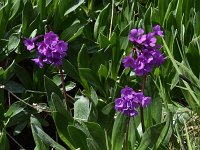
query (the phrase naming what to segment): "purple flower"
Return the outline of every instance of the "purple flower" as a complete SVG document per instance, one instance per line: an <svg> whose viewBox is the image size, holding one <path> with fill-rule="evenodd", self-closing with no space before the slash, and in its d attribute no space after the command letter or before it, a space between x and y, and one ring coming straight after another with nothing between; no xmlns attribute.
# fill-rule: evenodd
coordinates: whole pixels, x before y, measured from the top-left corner
<svg viewBox="0 0 200 150"><path fill-rule="evenodd" d="M130 68L128 67L133 68L134 66L134 60L132 56L132 52L130 55L125 57L122 61L123 64L125 68Z"/></svg>
<svg viewBox="0 0 200 150"><path fill-rule="evenodd" d="M39 42L36 44L37 48L36 50L38 57L34 59L32 59L41 69L44 65L44 63L49 64L53 64L56 66L58 66L62 64L62 60L64 56L65 57L67 53L68 45L67 43L59 39L58 35L50 31L44 35L44 37L43 41ZM42 36L39 36L32 39L26 39L24 42L24 43L28 50L33 50L31 49L35 48L35 43L34 43L37 38Z"/></svg>
<svg viewBox="0 0 200 150"><path fill-rule="evenodd" d="M59 39L58 35L51 31L50 32L45 34L44 38L44 42L49 45L53 45L57 44L57 43Z"/></svg>
<svg viewBox="0 0 200 150"><path fill-rule="evenodd" d="M65 56L66 55L66 51L68 47L68 44L67 43L63 41L59 41L57 44L57 49L58 53L59 53Z"/></svg>
<svg viewBox="0 0 200 150"><path fill-rule="evenodd" d="M161 36L163 36L163 30L162 32L159 25L157 25L153 27L153 32L150 32L146 34L144 34L144 30L140 28L138 29L132 29L130 32L129 39L133 44L136 48L136 54L137 54L135 58L133 58L132 53L128 56L124 57L124 58L122 61L123 64L125 68L129 68L133 69L133 70L137 76L141 76L146 75L152 71L154 67L158 67L162 64L163 64L165 59L164 56L159 50L162 46L158 44L156 46L156 40L157 42L156 35Z"/></svg>
<svg viewBox="0 0 200 150"><path fill-rule="evenodd" d="M31 39L29 39L25 38L24 42L23 42L27 49L28 50L30 51L34 49L35 48L35 44L33 40Z"/></svg>
<svg viewBox="0 0 200 150"><path fill-rule="evenodd" d="M144 42L146 39L146 35L144 35L144 30L140 28L138 29L133 29L130 31L129 40L134 43L136 44L140 44Z"/></svg>
<svg viewBox="0 0 200 150"><path fill-rule="evenodd" d="M163 31L161 30L159 25L157 25L153 27L153 32L154 34L159 36L162 37L163 35Z"/></svg>
<svg viewBox="0 0 200 150"><path fill-rule="evenodd" d="M23 42L27 49L27 50L31 51L32 50L35 48L35 43L34 43L37 39L41 37L41 35L37 36L33 38L30 39L26 38L25 38L24 42Z"/></svg>
<svg viewBox="0 0 200 150"><path fill-rule="evenodd" d="M156 38L154 37L154 33L151 33L151 32L146 35L146 40L144 42L144 46L146 47L150 47L148 46L153 47L154 47L156 42Z"/></svg>
<svg viewBox="0 0 200 150"><path fill-rule="evenodd" d="M33 61L40 67L38 68L43 68L43 64L44 66L43 61L39 56L38 58L35 58L31 60Z"/></svg>
<svg viewBox="0 0 200 150"><path fill-rule="evenodd" d="M151 53L154 59L153 62L154 65L158 67L164 63L165 59L164 55L159 51L159 50L155 49L154 50L153 49Z"/></svg>
<svg viewBox="0 0 200 150"><path fill-rule="evenodd" d="M136 92L131 88L127 86L121 90L121 96L120 98L116 98L115 101L115 109L120 112L124 113L125 115L134 116L138 114L137 110L136 110L140 105L145 108L146 106L150 104L151 100L151 98L149 97L145 97L142 92Z"/></svg>

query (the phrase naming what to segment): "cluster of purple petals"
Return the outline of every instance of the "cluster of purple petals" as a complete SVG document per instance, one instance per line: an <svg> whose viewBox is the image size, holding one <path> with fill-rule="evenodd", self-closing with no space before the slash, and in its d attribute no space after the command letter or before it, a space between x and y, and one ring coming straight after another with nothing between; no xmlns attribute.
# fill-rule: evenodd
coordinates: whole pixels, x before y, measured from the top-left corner
<svg viewBox="0 0 200 150"><path fill-rule="evenodd" d="M65 57L67 53L68 45L67 43L59 39L58 35L50 31L44 35L44 38L43 41L37 42L36 41L41 37L43 37L43 36L40 35L34 38L30 39L25 39L24 42L25 47L26 45L27 50L31 51L36 48L38 57L31 60L33 60L41 69L44 65L44 63L51 64L55 64L53 65L58 66L62 64L62 60L64 56Z"/></svg>
<svg viewBox="0 0 200 150"><path fill-rule="evenodd" d="M129 68L133 69L137 76L141 76L146 75L150 72L152 71L154 66L158 67L162 64L163 64L165 59L164 55L158 50L162 47L160 45L156 45L156 36L158 36L162 37L163 35L163 30L162 32L159 25L157 25L153 27L153 32L150 32L146 34L144 34L144 30L140 28L138 29L133 29L130 31L129 40L135 45L136 49L136 58L133 58L133 53L130 54L130 56L126 56L123 60L122 62L126 68L131 67Z"/></svg>
<svg viewBox="0 0 200 150"><path fill-rule="evenodd" d="M115 109L120 112L121 112L126 115L130 116L134 116L138 114L137 109L140 105L144 108L151 103L151 98L149 97L145 97L143 93L141 92L136 92L131 88L127 86L121 90L121 97L115 99Z"/></svg>

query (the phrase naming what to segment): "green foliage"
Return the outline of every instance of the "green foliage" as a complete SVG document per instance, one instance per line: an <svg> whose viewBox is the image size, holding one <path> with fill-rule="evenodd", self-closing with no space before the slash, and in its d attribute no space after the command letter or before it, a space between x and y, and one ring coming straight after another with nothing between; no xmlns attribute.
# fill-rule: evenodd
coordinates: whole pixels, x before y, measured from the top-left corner
<svg viewBox="0 0 200 150"><path fill-rule="evenodd" d="M200 115L200 84L199 80L200 74L199 60L200 54L200 6L198 0L112 0L108 1L102 0L0 0L0 126L0 149L13 149L11 137L18 140L18 147L22 148L26 143L16 137L32 130L33 137L28 137L35 143L35 147L24 147L24 149L47 149L52 148L62 150L66 149L105 150L120 150L126 148L126 132L128 132L128 150L166 149L171 145L178 150L186 146L188 150L194 148L196 137L191 135L189 131L190 127L188 123L189 118L194 115ZM160 24L165 36L157 42L163 46L162 50L167 58L164 65L154 70L147 78L145 94L151 96L153 102L144 112L146 131L142 134L140 120L140 115L130 119L128 130L127 127L128 117L114 111L114 99L119 97L121 88L127 85L132 87L137 91L141 90L141 79L134 74L131 70L123 68L121 61L125 55L129 55L132 49L128 36L131 28L145 28L145 31L152 31L152 26ZM64 96L64 91L61 87L60 74L59 68L47 64L41 69L30 60L36 56L34 52L28 53L23 43L24 38L34 37L53 30L63 40L69 43L67 57L63 59L63 66L65 86L67 93L67 102ZM73 104L69 103L69 98ZM183 134L181 129L185 129Z"/></svg>

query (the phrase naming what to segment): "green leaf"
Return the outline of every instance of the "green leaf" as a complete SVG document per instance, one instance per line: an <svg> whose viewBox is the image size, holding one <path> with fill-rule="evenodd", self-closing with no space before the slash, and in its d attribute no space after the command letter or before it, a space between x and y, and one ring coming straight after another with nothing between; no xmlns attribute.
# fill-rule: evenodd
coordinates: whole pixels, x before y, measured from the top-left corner
<svg viewBox="0 0 200 150"><path fill-rule="evenodd" d="M69 82L67 82L65 87L66 91L69 91L75 88L76 87L76 83L75 83L71 81Z"/></svg>
<svg viewBox="0 0 200 150"><path fill-rule="evenodd" d="M40 140L47 145L57 150L66 150L65 148L56 142L48 135L36 124L34 119L35 118L31 117L31 124L32 132L37 135ZM45 147L46 148L43 144L42 147L43 148Z"/></svg>
<svg viewBox="0 0 200 150"><path fill-rule="evenodd" d="M46 0L38 0L37 2L39 13L40 11L40 16L41 20L43 20L45 15L45 8L46 10L45 6L46 4Z"/></svg>
<svg viewBox="0 0 200 150"><path fill-rule="evenodd" d="M70 137L71 137L76 148L81 148L81 150L88 150L88 148L86 142L87 137L84 132L74 126L70 125L68 127L68 131L70 135Z"/></svg>
<svg viewBox="0 0 200 150"><path fill-rule="evenodd" d="M152 15L152 7L150 4L144 16L144 26L146 31L151 31L152 29L151 30L152 26L152 19L151 21Z"/></svg>
<svg viewBox="0 0 200 150"><path fill-rule="evenodd" d="M14 93L24 93L25 89L22 85L13 81L8 81L5 85L5 89Z"/></svg>
<svg viewBox="0 0 200 150"><path fill-rule="evenodd" d="M91 89L91 95L90 93L91 99L95 105L96 106L97 106L99 98L98 100L98 96L96 92L93 88L92 85L90 89Z"/></svg>
<svg viewBox="0 0 200 150"><path fill-rule="evenodd" d="M163 123L158 124L151 127L146 130L142 137L142 139L138 148L136 149L139 150L145 150L149 148L151 149L155 147L155 143L157 142L162 131L166 123L167 122L163 122Z"/></svg>
<svg viewBox="0 0 200 150"><path fill-rule="evenodd" d="M0 149L2 150L6 150L10 149L9 142L9 141L6 135L6 130L4 129L0 131L1 132L0 137Z"/></svg>
<svg viewBox="0 0 200 150"><path fill-rule="evenodd" d="M54 122L60 138L62 141L72 149L75 149L73 145L70 143L72 142L69 135L67 128L67 126L73 122L73 119L70 112L67 109L67 107L65 103L54 93L52 93L51 98L51 103L50 107L52 111L52 114Z"/></svg>
<svg viewBox="0 0 200 150"><path fill-rule="evenodd" d="M0 81L3 85L4 84L10 80L10 78L14 75L13 71L14 73L13 69L14 71L15 61L14 59L13 62L9 65L5 71L2 71L1 75L0 73Z"/></svg>
<svg viewBox="0 0 200 150"><path fill-rule="evenodd" d="M84 1L85 0L67 0L69 1L64 0L60 0L58 8L61 16L66 16L70 13L77 9Z"/></svg>
<svg viewBox="0 0 200 150"><path fill-rule="evenodd" d="M0 33L0 38L4 37L4 33L5 33L8 22L9 14L7 11L7 9L11 8L10 7L10 3L8 0L8 4L7 2L1 9L0 7L0 30L1 28Z"/></svg>
<svg viewBox="0 0 200 150"><path fill-rule="evenodd" d="M108 38L109 37L107 37L101 33L100 34L98 38L98 42L100 46L100 48L107 48L109 46L110 42Z"/></svg>
<svg viewBox="0 0 200 150"><path fill-rule="evenodd" d="M81 68L87 68L89 65L89 57L86 46L87 45L83 44L78 54L77 63L78 61L78 67Z"/></svg>
<svg viewBox="0 0 200 150"><path fill-rule="evenodd" d="M31 128L34 140L36 145L35 149L38 150L43 149L45 150L50 149L48 148L50 147L45 144L44 143L40 138L34 130L32 125ZM37 118L36 117L32 115L30 119L32 120L30 120L31 124L33 124L41 128L42 128L41 124Z"/></svg>
<svg viewBox="0 0 200 150"><path fill-rule="evenodd" d="M105 92L102 84L97 74L98 73L96 73L92 70L88 68L79 68L79 72L81 77L87 81L89 83L95 87L101 92L104 94L105 94Z"/></svg>
<svg viewBox="0 0 200 150"><path fill-rule="evenodd" d="M85 121L87 121L89 117L91 108L90 103L88 98L83 96L80 96L78 100L74 103L74 118L80 120L78 119Z"/></svg>
<svg viewBox="0 0 200 150"><path fill-rule="evenodd" d="M10 11L11 11L10 14L10 16L9 21L14 19L16 16L20 15L21 11L22 12L24 5L23 1L21 0L15 0L13 1L14 3L13 2L12 7Z"/></svg>
<svg viewBox="0 0 200 150"><path fill-rule="evenodd" d="M128 119L124 114L120 113L118 113L113 126L112 135L112 150L122 150L122 146L124 142L125 138L126 124Z"/></svg>
<svg viewBox="0 0 200 150"><path fill-rule="evenodd" d="M26 126L28 122L26 121L24 122L23 122L17 125L14 130L13 135L15 136L21 133L22 131Z"/></svg>
<svg viewBox="0 0 200 150"><path fill-rule="evenodd" d="M16 64L15 65L14 69L16 76L17 74L18 79L19 79L26 89L32 89L32 80L29 73L22 67Z"/></svg>
<svg viewBox="0 0 200 150"><path fill-rule="evenodd" d="M9 108L5 114L5 117L9 117L9 118L13 117L23 111L25 107L23 103L22 105L22 102L16 101L18 102L13 103Z"/></svg>
<svg viewBox="0 0 200 150"><path fill-rule="evenodd" d="M75 66L72 65L68 60L64 59L63 60L63 68L66 74L70 76L72 78L80 83L81 83L81 79L80 79L78 71L75 67Z"/></svg>
<svg viewBox="0 0 200 150"><path fill-rule="evenodd" d="M114 102L112 102L103 107L102 111L105 115L109 115L112 110L113 110L114 106Z"/></svg>
<svg viewBox="0 0 200 150"><path fill-rule="evenodd" d="M30 36L28 35L27 34L27 29L31 23L34 17L33 14L34 16L34 12L33 7L31 1L26 1L22 14L22 33L26 34L24 35L26 36Z"/></svg>
<svg viewBox="0 0 200 150"><path fill-rule="evenodd" d="M60 36L60 39L62 39L69 42L69 41L73 40L76 35L77 38L77 33L81 31L80 30L84 27L83 23L82 25L79 20L75 20L72 24L73 25L71 25L62 32Z"/></svg>
<svg viewBox="0 0 200 150"><path fill-rule="evenodd" d="M194 29L194 33L196 37L200 35L200 29L198 28L200 25L200 12L197 12L194 17L193 22Z"/></svg>
<svg viewBox="0 0 200 150"><path fill-rule="evenodd" d="M171 121L173 120L170 113L169 115L168 113L166 123L164 127L160 133L160 134L157 141L155 145L155 148L158 149L161 145L165 145L166 143L166 146L169 142L173 131L172 132L172 128L171 126L172 122Z"/></svg>
<svg viewBox="0 0 200 150"><path fill-rule="evenodd" d="M106 150L106 142L104 130L102 129L100 125L94 122L85 122L86 125L89 131L89 132L91 135L90 141L88 141L89 143L88 142L88 147L94 147L99 150Z"/></svg>
<svg viewBox="0 0 200 150"><path fill-rule="evenodd" d="M134 122L134 119L132 118L130 118L129 127L128 134L129 132L128 136L129 148L130 150L135 149L136 139L136 126Z"/></svg>
<svg viewBox="0 0 200 150"><path fill-rule="evenodd" d="M95 23L94 28L94 36L96 39L98 35L103 32L106 27L106 23L108 19L110 8L110 4L107 5L107 6L102 9Z"/></svg>
<svg viewBox="0 0 200 150"><path fill-rule="evenodd" d="M60 90L60 88L50 79L46 76L44 76L44 84L47 94L48 101L51 101L51 95L53 92L58 95L60 99L64 99L64 96Z"/></svg>
<svg viewBox="0 0 200 150"><path fill-rule="evenodd" d="M98 146L94 141L93 139L89 138L87 138L86 141L87 141L87 145L89 149L90 150L99 150Z"/></svg>

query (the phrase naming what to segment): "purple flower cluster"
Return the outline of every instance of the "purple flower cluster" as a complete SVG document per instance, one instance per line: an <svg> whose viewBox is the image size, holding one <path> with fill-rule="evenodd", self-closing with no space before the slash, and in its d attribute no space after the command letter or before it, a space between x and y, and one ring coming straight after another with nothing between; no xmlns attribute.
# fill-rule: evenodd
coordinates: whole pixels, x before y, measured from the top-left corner
<svg viewBox="0 0 200 150"><path fill-rule="evenodd" d="M136 92L131 88L127 86L121 90L121 96L120 98L116 98L115 101L115 108L116 110L121 112L125 114L126 115L130 116L134 116L138 114L137 110L136 110L140 105L144 108L148 105L150 104L151 100L151 98L149 97L145 97L143 93L141 92Z"/></svg>
<svg viewBox="0 0 200 150"><path fill-rule="evenodd" d="M159 25L157 25L153 27L153 32L150 32L146 34L144 34L144 29L138 28L140 29L132 29L130 32L129 39L133 44L136 48L135 49L136 54L136 58L133 58L134 53L131 53L130 56L126 56L122 61L122 64L123 62L125 68L131 67L129 68L133 69L137 76L141 76L146 75L150 72L152 71L154 66L158 67L162 64L163 64L165 59L164 56L159 50L161 47L160 45L156 45L156 40L157 42L156 36L162 37L163 35L163 30L162 32Z"/></svg>
<svg viewBox="0 0 200 150"><path fill-rule="evenodd" d="M32 51L36 46L37 48L37 53L38 57L31 60L33 60L41 69L44 65L44 63L51 64L55 64L53 65L58 66L62 64L62 60L64 56L65 57L67 53L68 45L67 43L59 39L58 35L51 31L44 35L44 38L43 41L38 42L36 43L37 40L41 37L43 37L43 36L40 35L35 37L36 38L29 39L25 39L24 42L25 47L26 45L27 50Z"/></svg>

